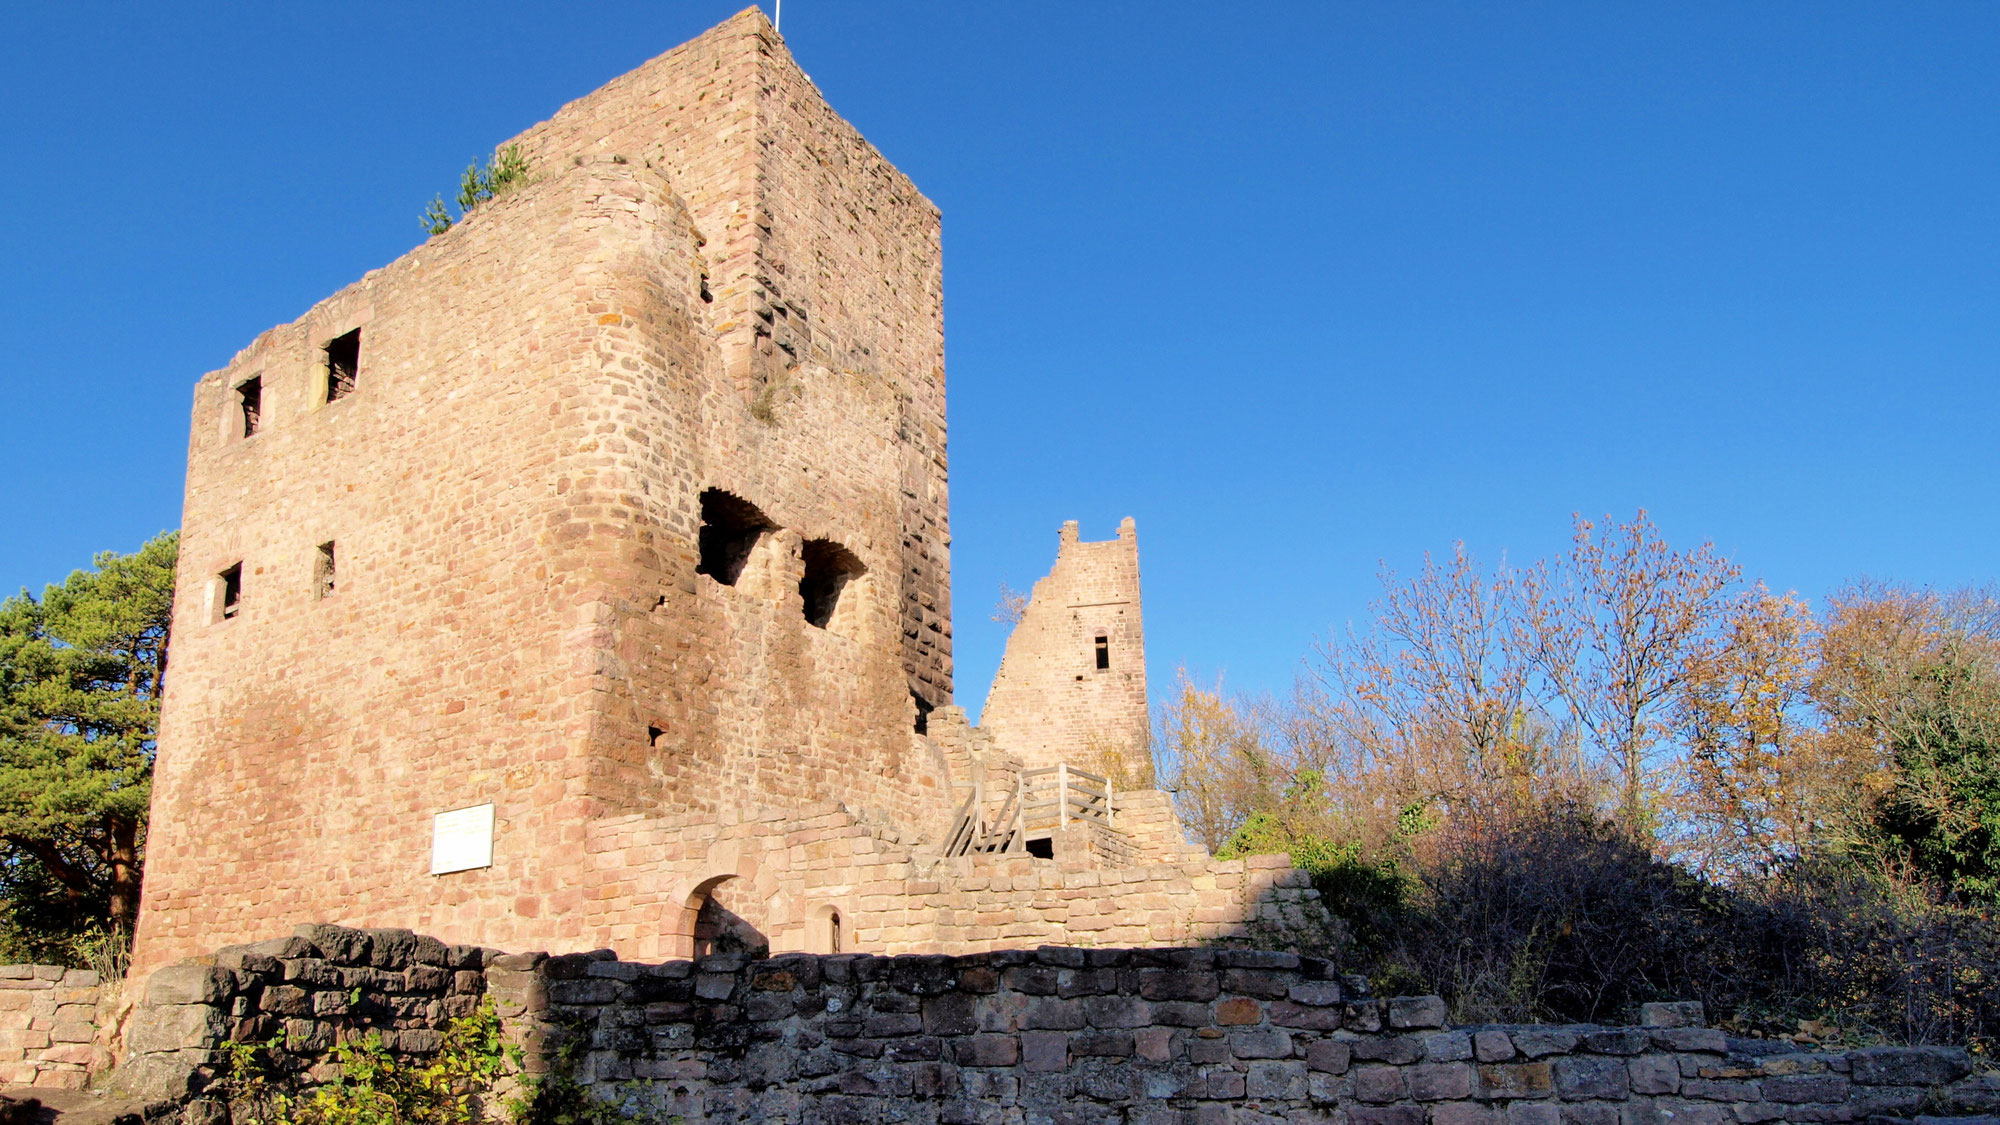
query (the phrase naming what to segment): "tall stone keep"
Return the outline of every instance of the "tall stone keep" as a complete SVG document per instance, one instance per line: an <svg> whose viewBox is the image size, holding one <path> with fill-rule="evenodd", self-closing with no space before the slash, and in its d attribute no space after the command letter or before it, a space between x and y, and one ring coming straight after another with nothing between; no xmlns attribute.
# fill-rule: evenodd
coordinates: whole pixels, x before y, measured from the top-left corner
<svg viewBox="0 0 2000 1125"><path fill-rule="evenodd" d="M1011 635L981 715L981 729L1033 769L1069 763L1128 776L1143 772L1149 745L1149 721L1137 538L1133 520L1126 518L1112 541L1081 541L1075 520L1062 524L1056 561L1050 574L1036 582L1025 610Z"/></svg>
<svg viewBox="0 0 2000 1125"><path fill-rule="evenodd" d="M1213 866L1182 840L1167 797L1060 769L1037 771L953 707L939 211L822 99L754 8L607 85L514 139L531 177L445 232L262 336L195 387L171 671L164 702L135 970L317 922L416 929L453 942L656 957L735 949L961 952L1054 941L1134 945L1206 940L1311 909L1302 874ZM1041 762L1144 731L1135 541L1128 523L1116 544L1077 544L1074 529L1016 644L1085 645L1050 658L1096 687L1037 713L1022 693L1054 688L1013 655L995 702ZM1069 715L1089 717L1089 736L1057 730Z"/></svg>
<svg viewBox="0 0 2000 1125"><path fill-rule="evenodd" d="M946 440L938 210L824 102L754 9L581 99L517 138L534 181L259 339L195 388L171 688L165 700L141 948L163 957L298 917L389 919L500 944L582 933L586 823L619 813L700 812L829 801L917 822L947 802L944 778L911 739L915 698L929 708L951 702ZM491 865L432 876L436 815L491 805ZM443 826L458 841L477 812Z"/></svg>

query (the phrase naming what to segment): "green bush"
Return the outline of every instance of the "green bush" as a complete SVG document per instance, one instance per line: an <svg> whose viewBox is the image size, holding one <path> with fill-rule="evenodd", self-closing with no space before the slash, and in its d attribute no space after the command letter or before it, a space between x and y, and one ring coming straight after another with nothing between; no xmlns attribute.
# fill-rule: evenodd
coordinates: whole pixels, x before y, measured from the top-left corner
<svg viewBox="0 0 2000 1125"><path fill-rule="evenodd" d="M223 1090L237 1125L470 1125L485 1118L485 1100L499 1081L520 1071L520 1053L502 1042L499 1018L489 1000L472 1014L449 1022L437 1051L423 1059L406 1058L389 1051L379 1031L369 1031L361 1040L336 1044L330 1053L340 1072L333 1081L307 1088L274 1074L271 1050L284 1044L224 1043L229 1063Z"/></svg>

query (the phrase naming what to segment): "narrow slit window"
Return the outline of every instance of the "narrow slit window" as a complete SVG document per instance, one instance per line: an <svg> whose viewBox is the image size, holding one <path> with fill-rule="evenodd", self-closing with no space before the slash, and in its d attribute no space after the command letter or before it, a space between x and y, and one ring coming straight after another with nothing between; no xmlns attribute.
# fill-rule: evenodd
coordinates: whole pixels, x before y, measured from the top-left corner
<svg viewBox="0 0 2000 1125"><path fill-rule="evenodd" d="M1095 639L1094 645L1095 661L1095 668L1099 670L1108 670L1110 666L1108 639L1105 635L1098 635Z"/></svg>
<svg viewBox="0 0 2000 1125"><path fill-rule="evenodd" d="M817 539L806 542L802 548L804 571L799 587L806 621L817 627L825 628L831 623L843 590L851 579L865 572L865 566L849 550L830 540Z"/></svg>
<svg viewBox="0 0 2000 1125"><path fill-rule="evenodd" d="M238 563L229 567L218 574L218 591L219 619L226 620L236 617L240 611L242 590L242 564Z"/></svg>
<svg viewBox="0 0 2000 1125"><path fill-rule="evenodd" d="M236 393L239 416L239 437L246 438L259 432L261 418L261 376L254 376L237 385Z"/></svg>
<svg viewBox="0 0 2000 1125"><path fill-rule="evenodd" d="M928 735L928 718L934 707L912 688L910 694L915 711L914 724L914 732L919 735Z"/></svg>
<svg viewBox="0 0 2000 1125"><path fill-rule="evenodd" d="M326 367L326 402L331 403L353 392L357 383L361 337L358 328L330 341L325 347Z"/></svg>
<svg viewBox="0 0 2000 1125"><path fill-rule="evenodd" d="M335 541L329 541L319 545L316 554L315 577L315 588L317 596L322 599L332 596L337 591Z"/></svg>
<svg viewBox="0 0 2000 1125"><path fill-rule="evenodd" d="M755 547L765 533L775 526L754 505L718 488L702 492L700 499L702 523L698 536L699 561L696 573L707 575L723 585L735 585Z"/></svg>
<svg viewBox="0 0 2000 1125"><path fill-rule="evenodd" d="M829 952L836 954L842 952L841 918L837 911L829 914Z"/></svg>

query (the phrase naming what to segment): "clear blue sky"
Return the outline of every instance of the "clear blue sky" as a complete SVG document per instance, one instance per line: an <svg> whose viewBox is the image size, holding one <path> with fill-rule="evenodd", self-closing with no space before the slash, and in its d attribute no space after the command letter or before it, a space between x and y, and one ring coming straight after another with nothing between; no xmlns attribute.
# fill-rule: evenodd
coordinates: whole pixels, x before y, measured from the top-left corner
<svg viewBox="0 0 2000 1125"><path fill-rule="evenodd" d="M2000 540L2000 4L882 3L789 0L782 30L829 100L944 209L959 696L975 709L997 663L1003 632L987 619L1000 581L1024 588L1050 564L1061 519L1103 539L1126 514L1139 525L1155 683L1182 662L1246 688L1284 688L1311 639L1367 612L1378 561L1406 569L1461 537L1485 557L1533 558L1563 544L1570 514L1650 510L1674 542L1711 540L1773 586L1817 597L1857 574L1949 585L1993 578ZM0 590L57 580L99 548L129 549L178 521L190 387L255 336L420 242L417 214L473 158L577 96L732 14L737 3L491 3L476 5L19 3L0 16L0 264Z"/></svg>

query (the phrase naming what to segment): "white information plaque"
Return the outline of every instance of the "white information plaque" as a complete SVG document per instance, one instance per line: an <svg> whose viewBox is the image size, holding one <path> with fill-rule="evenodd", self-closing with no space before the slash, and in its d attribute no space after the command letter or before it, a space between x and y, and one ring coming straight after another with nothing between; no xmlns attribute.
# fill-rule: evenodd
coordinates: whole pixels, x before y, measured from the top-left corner
<svg viewBox="0 0 2000 1125"><path fill-rule="evenodd" d="M494 816L494 806L489 803L436 814L434 818L431 873L436 875L491 866Z"/></svg>

